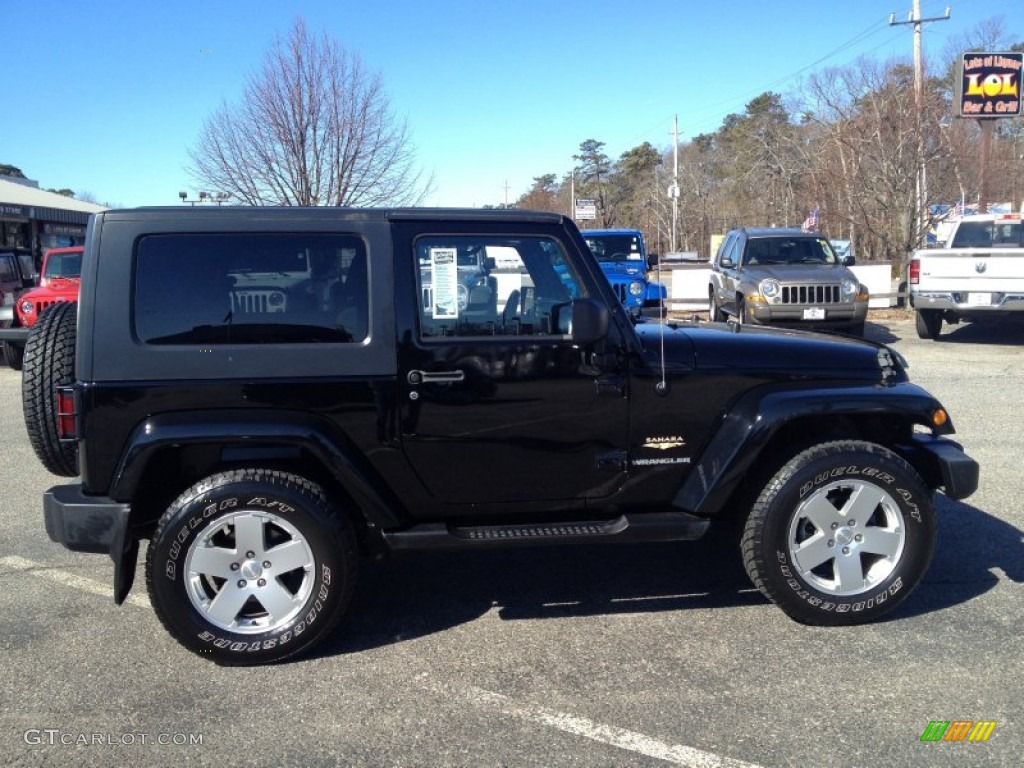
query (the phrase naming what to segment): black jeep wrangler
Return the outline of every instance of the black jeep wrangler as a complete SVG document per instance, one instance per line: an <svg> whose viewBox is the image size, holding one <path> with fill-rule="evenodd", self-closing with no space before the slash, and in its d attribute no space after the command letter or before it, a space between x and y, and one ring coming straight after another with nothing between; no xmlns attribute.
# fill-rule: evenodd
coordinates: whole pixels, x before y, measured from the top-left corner
<svg viewBox="0 0 1024 768"><path fill-rule="evenodd" d="M742 558L753 582L795 620L812 624L849 624L873 620L905 599L928 568L935 541L934 490L962 499L977 488L978 466L946 437L954 428L940 402L908 381L900 355L879 343L718 323L644 323L630 319L572 222L560 215L517 211L225 208L115 210L95 215L88 232L80 302L56 305L34 327L25 353L25 418L35 451L51 471L80 479L45 492L45 522L50 538L73 550L108 553L114 562L114 597L120 604L131 588L140 539L149 539L146 570L149 596L163 624L183 645L227 665L276 661L307 649L335 628L351 596L360 556L401 550L696 539L717 519L740 521ZM506 267L477 277L466 293L462 265L479 263L499 254Z"/></svg>

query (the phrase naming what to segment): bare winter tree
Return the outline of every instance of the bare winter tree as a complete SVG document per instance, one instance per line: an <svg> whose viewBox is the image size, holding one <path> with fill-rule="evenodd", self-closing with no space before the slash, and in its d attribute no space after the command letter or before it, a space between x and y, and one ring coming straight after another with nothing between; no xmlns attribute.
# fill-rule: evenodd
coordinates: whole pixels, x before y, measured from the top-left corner
<svg viewBox="0 0 1024 768"><path fill-rule="evenodd" d="M188 170L201 186L231 194L232 198L253 205L366 206L389 205L414 205L422 201L431 186L414 164L414 150L406 123L394 117L380 74L366 70L359 56L348 52L325 34L310 35L303 20L298 19L287 39L277 38L258 73L249 79L238 105L224 104L205 122L195 147L189 152L192 164Z"/></svg>

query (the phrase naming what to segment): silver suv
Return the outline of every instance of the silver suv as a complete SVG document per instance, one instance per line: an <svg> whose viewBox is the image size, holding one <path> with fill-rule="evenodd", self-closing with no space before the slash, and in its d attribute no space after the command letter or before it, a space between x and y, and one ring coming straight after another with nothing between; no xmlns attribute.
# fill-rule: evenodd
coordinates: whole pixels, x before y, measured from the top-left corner
<svg viewBox="0 0 1024 768"><path fill-rule="evenodd" d="M848 267L854 264L853 256L838 257L826 237L821 234L794 229L767 228L763 229L741 228L729 232L714 258L709 286L709 313L712 321L724 321L730 316L740 323L783 325L829 330L839 330L863 336L869 293Z"/></svg>

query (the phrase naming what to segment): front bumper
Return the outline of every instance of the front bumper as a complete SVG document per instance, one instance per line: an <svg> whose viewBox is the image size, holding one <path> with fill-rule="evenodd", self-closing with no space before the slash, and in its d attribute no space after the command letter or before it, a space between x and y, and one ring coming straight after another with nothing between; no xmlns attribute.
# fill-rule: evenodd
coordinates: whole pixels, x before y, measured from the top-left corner
<svg viewBox="0 0 1024 768"><path fill-rule="evenodd" d="M805 325L811 327L848 327L861 325L867 320L868 302L860 301L847 304L804 305L798 304L748 304L748 318L757 323L767 324ZM824 312L824 317L807 317L806 310L820 310Z"/></svg>
<svg viewBox="0 0 1024 768"><path fill-rule="evenodd" d="M27 327L0 327L0 341L6 341L20 346L24 346L26 342L31 329Z"/></svg>
<svg viewBox="0 0 1024 768"><path fill-rule="evenodd" d="M968 497L977 490L980 472L978 463L965 454L959 444L947 438L921 434L915 435L911 446L900 446L900 452L925 478L930 485L940 487L946 496L953 499L962 499Z"/></svg>

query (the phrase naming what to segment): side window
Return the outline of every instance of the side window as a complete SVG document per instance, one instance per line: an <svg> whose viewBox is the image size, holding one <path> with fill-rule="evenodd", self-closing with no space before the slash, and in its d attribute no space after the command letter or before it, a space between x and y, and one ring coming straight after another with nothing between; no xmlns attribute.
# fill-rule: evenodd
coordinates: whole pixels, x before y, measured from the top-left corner
<svg viewBox="0 0 1024 768"><path fill-rule="evenodd" d="M24 278L34 278L36 275L36 269L34 259L31 254L19 254L19 259L21 266L21 272Z"/></svg>
<svg viewBox="0 0 1024 768"><path fill-rule="evenodd" d="M355 236L332 234L224 234L151 235L140 239L136 247L133 314L135 335L142 342L167 345L196 344L200 345L332 342L355 344L368 336L368 307L367 254L363 241Z"/></svg>
<svg viewBox="0 0 1024 768"><path fill-rule="evenodd" d="M0 282L8 283L16 280L17 276L11 255L2 255L0 258Z"/></svg>
<svg viewBox="0 0 1024 768"><path fill-rule="evenodd" d="M420 300L420 334L423 339L474 336L565 336L571 299L583 295L580 281L560 242L551 238L536 236L515 237L480 235L430 236L419 237L413 244Z"/></svg>

